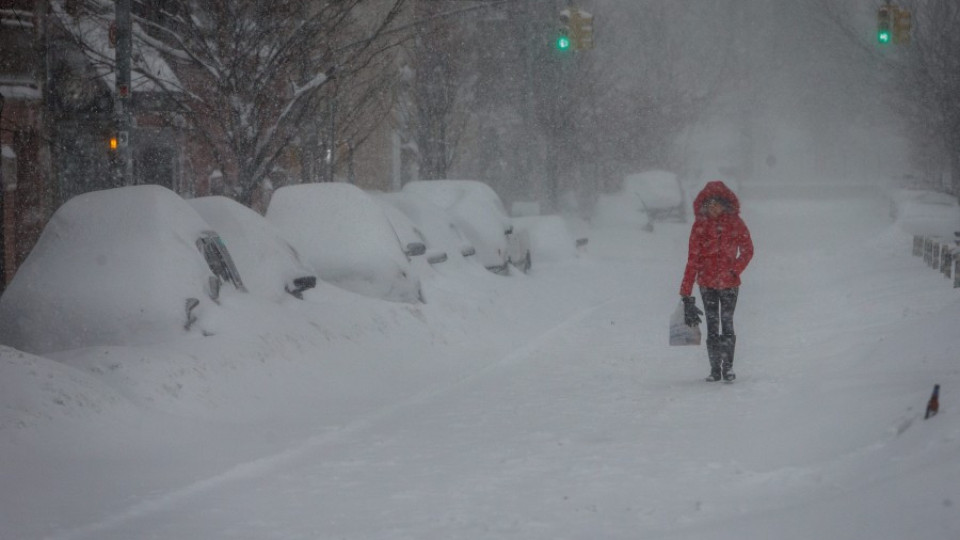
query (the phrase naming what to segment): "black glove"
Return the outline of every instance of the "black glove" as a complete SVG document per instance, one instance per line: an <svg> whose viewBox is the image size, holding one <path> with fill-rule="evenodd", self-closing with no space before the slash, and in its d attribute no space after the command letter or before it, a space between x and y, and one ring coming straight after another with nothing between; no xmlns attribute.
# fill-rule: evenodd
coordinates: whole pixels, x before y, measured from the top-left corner
<svg viewBox="0 0 960 540"><path fill-rule="evenodd" d="M700 309L696 307L695 301L695 297L691 296L683 296L682 299L684 306L684 321L686 325L691 327L698 326L701 322L700 316L704 314Z"/></svg>

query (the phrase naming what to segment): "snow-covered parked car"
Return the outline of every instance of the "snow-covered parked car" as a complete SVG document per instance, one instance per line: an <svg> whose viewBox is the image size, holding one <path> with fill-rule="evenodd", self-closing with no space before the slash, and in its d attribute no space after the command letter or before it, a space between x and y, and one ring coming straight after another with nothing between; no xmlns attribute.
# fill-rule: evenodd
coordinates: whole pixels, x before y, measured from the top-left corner
<svg viewBox="0 0 960 540"><path fill-rule="evenodd" d="M428 248L424 235L409 217L389 202L388 194L382 192L370 191L368 193L381 207L392 226L405 255L413 262L423 257L429 260L430 264L436 264L445 260L445 253L435 251Z"/></svg>
<svg viewBox="0 0 960 540"><path fill-rule="evenodd" d="M282 234L278 228L257 212L231 199L221 196L211 196L194 199L188 201L203 219L214 229L229 248L231 256L242 275L244 284L249 292L277 301L290 296L303 299L303 292L316 286L317 277L301 260L296 250Z"/></svg>
<svg viewBox="0 0 960 540"><path fill-rule="evenodd" d="M476 250L472 244L461 231L454 218L443 208L423 198L407 192L394 192L379 195L382 200L405 214L422 235L426 243L428 256L440 253L446 256L446 260L467 258L475 256Z"/></svg>
<svg viewBox="0 0 960 540"><path fill-rule="evenodd" d="M479 181L467 180L430 180L410 182L403 187L403 191L423 198L445 209L456 221L459 227L475 247L478 260L489 270L496 273L507 274L510 262L521 264L523 260L528 258L528 247L523 243L522 239L511 241L510 236L513 232L513 223L498 195L487 185Z"/></svg>
<svg viewBox="0 0 960 540"><path fill-rule="evenodd" d="M540 216L514 217L515 232L526 234L529 243L531 256L538 264L560 262L578 257L578 240L571 234L567 222L560 215L544 215ZM585 239L579 240L585 245Z"/></svg>
<svg viewBox="0 0 960 540"><path fill-rule="evenodd" d="M303 262L323 280L359 294L394 301L415 303L422 301L420 280L413 272L395 231L379 204L355 185L341 183L316 183L281 187L274 192L265 215L296 248Z"/></svg>
<svg viewBox="0 0 960 540"><path fill-rule="evenodd" d="M193 330L226 291L245 288L223 242L191 206L173 192L160 186L142 185L92 192L72 198L54 213L38 241L0 299L0 343L37 354L101 345L141 345L157 343L181 337Z"/></svg>
<svg viewBox="0 0 960 540"><path fill-rule="evenodd" d="M636 197L643 211L651 221L662 221L670 219L682 222L686 222L686 199L684 190L676 174L661 170L653 170L645 172L625 175L622 191L628 198Z"/></svg>

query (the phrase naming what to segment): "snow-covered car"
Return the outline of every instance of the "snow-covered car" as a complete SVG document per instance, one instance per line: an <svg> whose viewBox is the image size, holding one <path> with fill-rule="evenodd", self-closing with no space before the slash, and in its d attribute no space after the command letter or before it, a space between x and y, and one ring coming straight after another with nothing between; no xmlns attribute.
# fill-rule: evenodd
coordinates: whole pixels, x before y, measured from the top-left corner
<svg viewBox="0 0 960 540"><path fill-rule="evenodd" d="M316 286L317 278L300 259L296 250L274 224L255 211L231 199L221 196L212 196L188 200L190 204L198 213L217 233L230 250L230 254L243 277L244 283L249 292L277 301L284 299L288 294L303 299L303 292Z"/></svg>
<svg viewBox="0 0 960 540"><path fill-rule="evenodd" d="M296 248L303 262L323 280L359 294L393 301L414 303L423 301L419 279L413 272L395 231L380 205L367 194L354 185L341 183L316 183L281 187L274 192L265 215Z"/></svg>
<svg viewBox="0 0 960 540"><path fill-rule="evenodd" d="M0 299L0 342L36 354L101 345L140 345L157 343L181 337L201 325L205 313L215 309L218 299L229 290L246 290L223 242L191 206L173 192L160 186L142 185L92 192L72 198L55 212L31 252Z"/></svg>
<svg viewBox="0 0 960 540"><path fill-rule="evenodd" d="M661 170L652 170L639 173L625 175L622 190L627 197L636 197L643 211L651 221L675 220L685 223L687 207L685 192L676 174Z"/></svg>
<svg viewBox="0 0 960 540"><path fill-rule="evenodd" d="M447 260L468 258L475 256L476 250L471 243L461 231L454 218L443 208L423 198L410 193L402 192L380 194L380 199L402 212L414 225L423 236L426 243L428 255L440 253L446 256Z"/></svg>
<svg viewBox="0 0 960 540"><path fill-rule="evenodd" d="M531 256L539 263L554 263L578 257L578 240L582 244L586 244L586 239L576 239L571 233L566 221L560 215L540 215L534 216L514 217L515 231L526 234L529 242Z"/></svg>
<svg viewBox="0 0 960 540"><path fill-rule="evenodd" d="M407 215L390 203L388 194L383 192L371 191L367 193L380 205L393 228L404 253L412 263L423 256L432 264L438 264L446 259L446 254L429 248L423 234Z"/></svg>
<svg viewBox="0 0 960 540"><path fill-rule="evenodd" d="M483 266L494 273L507 274L511 262L515 261L519 264L528 257L528 248L521 239L511 242L509 237L513 232L512 221L498 195L487 185L479 181L469 180L430 180L410 182L403 187L403 191L423 198L447 210L476 249L476 256Z"/></svg>

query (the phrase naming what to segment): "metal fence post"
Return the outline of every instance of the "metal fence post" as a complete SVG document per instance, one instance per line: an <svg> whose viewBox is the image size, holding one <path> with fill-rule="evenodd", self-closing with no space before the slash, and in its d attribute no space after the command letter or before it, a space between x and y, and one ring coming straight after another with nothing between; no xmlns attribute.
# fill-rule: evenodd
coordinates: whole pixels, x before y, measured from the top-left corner
<svg viewBox="0 0 960 540"><path fill-rule="evenodd" d="M951 276L952 264L954 254L952 248L947 244L943 244L941 247L941 260L939 270L948 280Z"/></svg>
<svg viewBox="0 0 960 540"><path fill-rule="evenodd" d="M954 264L953 273L954 279L953 288L960 288L960 258L954 258Z"/></svg>

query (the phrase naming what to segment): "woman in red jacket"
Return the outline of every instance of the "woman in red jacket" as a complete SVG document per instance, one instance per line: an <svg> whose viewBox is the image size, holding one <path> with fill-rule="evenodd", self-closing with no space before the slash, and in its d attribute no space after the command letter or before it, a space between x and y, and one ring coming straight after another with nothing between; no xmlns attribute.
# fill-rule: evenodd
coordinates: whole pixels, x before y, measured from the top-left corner
<svg viewBox="0 0 960 540"><path fill-rule="evenodd" d="M754 249L749 230L739 215L740 207L738 197L722 181L710 181L696 197L693 205L696 218L690 234L688 256L680 292L685 308L685 321L690 327L699 324L701 311L696 307L692 291L695 282L699 285L707 321L707 346L711 372L706 381L732 381L736 378L732 369L736 340L733 323L741 275L753 256Z"/></svg>

